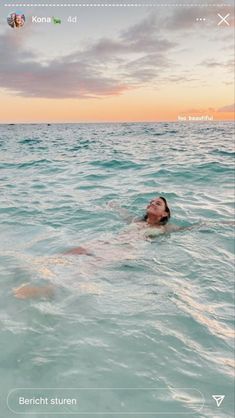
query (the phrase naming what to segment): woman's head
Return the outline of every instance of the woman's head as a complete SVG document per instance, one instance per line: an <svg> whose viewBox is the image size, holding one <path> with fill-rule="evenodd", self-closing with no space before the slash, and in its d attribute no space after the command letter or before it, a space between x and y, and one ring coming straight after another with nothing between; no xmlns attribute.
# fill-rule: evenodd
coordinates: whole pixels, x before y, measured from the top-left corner
<svg viewBox="0 0 235 418"><path fill-rule="evenodd" d="M165 225L168 221L170 218L171 214L166 199L161 196L151 200L146 209L146 214L144 218L144 220L151 220L151 223L154 223L158 225Z"/></svg>
<svg viewBox="0 0 235 418"><path fill-rule="evenodd" d="M24 15L16 14L15 17L15 26L18 27L22 27L24 24Z"/></svg>

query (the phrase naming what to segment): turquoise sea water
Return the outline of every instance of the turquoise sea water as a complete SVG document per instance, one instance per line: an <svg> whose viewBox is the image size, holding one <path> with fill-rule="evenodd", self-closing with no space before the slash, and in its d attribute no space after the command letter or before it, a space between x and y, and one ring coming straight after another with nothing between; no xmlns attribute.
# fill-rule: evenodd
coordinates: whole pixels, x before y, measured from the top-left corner
<svg viewBox="0 0 235 418"><path fill-rule="evenodd" d="M234 227L232 223L234 214L234 173L233 124L215 123L149 123L54 125L0 125L1 185L0 225L0 383L2 416L6 418L16 416L10 409L21 411L21 416L48 417L57 416L145 418L149 416L228 418L233 416L234 337L233 330L234 250ZM149 200L158 195L165 195L172 210L172 223L182 226L198 224L192 229L148 239L136 234L135 227L127 225L114 206L118 204L136 216L142 216ZM75 407L44 409L45 415L40 415L41 408L17 409L16 390L9 398L9 409L6 404L7 395L13 388L71 388L67 390L45 389L28 391L25 396L32 397L35 393L45 397L58 394L65 398L79 398L79 404ZM24 283L39 286L51 284L55 290L53 298L23 300L15 298L12 289ZM80 245L89 248L96 256L64 256L62 252ZM226 395L222 404L218 409L212 395ZM36 412L28 416L27 411ZM92 411L100 415L89 415Z"/></svg>

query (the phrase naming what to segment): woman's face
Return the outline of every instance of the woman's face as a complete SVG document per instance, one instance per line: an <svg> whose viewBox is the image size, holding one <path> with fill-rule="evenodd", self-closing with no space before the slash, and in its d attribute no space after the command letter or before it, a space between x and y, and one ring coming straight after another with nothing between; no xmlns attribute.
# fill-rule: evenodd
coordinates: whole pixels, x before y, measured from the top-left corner
<svg viewBox="0 0 235 418"><path fill-rule="evenodd" d="M165 202L159 197L152 200L151 200L146 209L147 215L150 215L156 217L156 220L160 220L163 217L167 216L166 208L165 206Z"/></svg>
<svg viewBox="0 0 235 418"><path fill-rule="evenodd" d="M19 26L23 26L24 22L21 15L16 15L15 20L16 25Z"/></svg>

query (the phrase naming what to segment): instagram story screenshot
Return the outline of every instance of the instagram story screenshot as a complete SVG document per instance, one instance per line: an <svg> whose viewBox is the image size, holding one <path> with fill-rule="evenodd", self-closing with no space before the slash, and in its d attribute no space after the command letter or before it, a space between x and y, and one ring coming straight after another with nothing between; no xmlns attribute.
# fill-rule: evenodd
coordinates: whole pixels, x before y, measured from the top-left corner
<svg viewBox="0 0 235 418"><path fill-rule="evenodd" d="M234 236L235 155L234 142L234 4L232 0L158 0L117 0L78 2L46 1L19 2L0 0L0 357L0 417L5 418L74 418L233 418L235 413L234 400L234 311L235 277Z"/></svg>

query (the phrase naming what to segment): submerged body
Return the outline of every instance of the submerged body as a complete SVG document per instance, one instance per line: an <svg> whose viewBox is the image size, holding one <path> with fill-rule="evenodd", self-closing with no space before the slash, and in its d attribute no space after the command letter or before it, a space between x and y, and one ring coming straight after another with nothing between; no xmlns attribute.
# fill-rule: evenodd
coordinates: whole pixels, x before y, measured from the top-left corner
<svg viewBox="0 0 235 418"><path fill-rule="evenodd" d="M138 259L140 255L141 244L147 240L151 240L165 233L173 232L181 229L174 225L168 225L167 223L170 218L170 211L164 198L160 197L151 201L147 207L145 217L141 220L134 220L120 233L115 237L111 236L109 240L96 240L88 242L86 247L80 246L70 249L62 254L65 256L90 256L90 260L87 257L84 268L88 270L97 269L98 266L105 266L103 265L110 262ZM36 297L49 297L53 296L53 287L49 286L35 286L25 284L13 290L15 297L22 299ZM47 266L41 267L39 271L47 273L43 278L48 280L53 277L53 273ZM46 262L52 264L54 259L58 264L58 257L52 258Z"/></svg>
<svg viewBox="0 0 235 418"><path fill-rule="evenodd" d="M133 246L136 241L150 239L154 238L165 233L175 232L186 228L181 228L175 225L167 224L171 216L169 207L165 198L163 197L158 197L152 200L151 200L146 209L146 213L143 219L135 220L131 215L121 208L112 205L112 207L118 209L121 215L124 215L124 218L129 221L128 227L116 237L112 237L112 242L103 242L102 246L106 244L110 247L114 244L123 244L125 243ZM67 255L95 255L97 248L97 242L90 242L87 248L81 247L72 248L65 253Z"/></svg>

